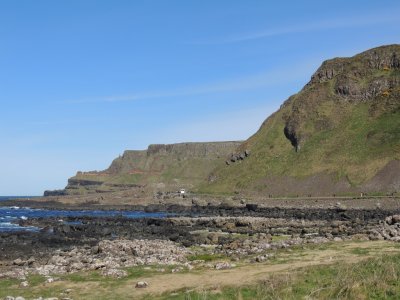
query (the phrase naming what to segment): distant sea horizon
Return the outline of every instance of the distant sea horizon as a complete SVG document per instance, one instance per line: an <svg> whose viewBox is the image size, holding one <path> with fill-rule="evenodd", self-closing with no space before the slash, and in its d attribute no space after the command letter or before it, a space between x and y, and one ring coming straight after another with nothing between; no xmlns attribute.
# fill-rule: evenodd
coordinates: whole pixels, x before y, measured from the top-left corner
<svg viewBox="0 0 400 300"><path fill-rule="evenodd" d="M3 201L17 199L21 199L34 198L41 197L39 196L0 196L0 201Z"/></svg>

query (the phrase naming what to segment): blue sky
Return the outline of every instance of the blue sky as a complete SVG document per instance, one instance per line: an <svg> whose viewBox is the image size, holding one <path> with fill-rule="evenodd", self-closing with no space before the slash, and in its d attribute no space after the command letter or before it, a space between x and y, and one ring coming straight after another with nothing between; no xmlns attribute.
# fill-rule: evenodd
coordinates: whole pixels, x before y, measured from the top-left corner
<svg viewBox="0 0 400 300"><path fill-rule="evenodd" d="M340 56L350 56L378 45L400 43L400 3L396 1L231 1L173 1L99 1L82 0L56 1L0 0L0 102L1 106L0 131L0 195L40 195L46 189L64 188L67 179L79 170L100 170L106 168L112 160L126 149L143 149L152 143L164 143L245 139L254 133L267 116L276 110L285 99L300 90L323 60Z"/></svg>

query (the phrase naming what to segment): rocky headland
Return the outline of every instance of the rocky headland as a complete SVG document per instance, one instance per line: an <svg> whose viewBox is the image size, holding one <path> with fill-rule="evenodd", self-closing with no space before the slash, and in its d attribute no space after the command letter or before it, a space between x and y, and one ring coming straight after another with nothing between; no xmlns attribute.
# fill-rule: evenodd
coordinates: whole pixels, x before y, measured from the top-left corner
<svg viewBox="0 0 400 300"><path fill-rule="evenodd" d="M183 188L192 188L200 182L204 181L214 168L219 164L223 163L226 157L234 152L241 142L215 142L195 143L161 144L150 145L147 150L128 150L112 162L109 168L103 171L79 172L73 177L68 180L68 184L65 189L53 191L45 191L44 195L49 196L80 195L94 193L103 193L127 190L132 189L137 189L139 194L144 194L150 190L177 190Z"/></svg>

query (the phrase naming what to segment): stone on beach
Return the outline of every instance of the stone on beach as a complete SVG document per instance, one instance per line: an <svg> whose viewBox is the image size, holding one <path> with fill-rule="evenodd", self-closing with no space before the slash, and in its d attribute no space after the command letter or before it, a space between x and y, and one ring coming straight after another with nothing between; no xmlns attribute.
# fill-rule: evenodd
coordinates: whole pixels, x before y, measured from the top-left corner
<svg viewBox="0 0 400 300"><path fill-rule="evenodd" d="M136 283L135 287L138 288L147 288L149 284L145 281L140 281Z"/></svg>

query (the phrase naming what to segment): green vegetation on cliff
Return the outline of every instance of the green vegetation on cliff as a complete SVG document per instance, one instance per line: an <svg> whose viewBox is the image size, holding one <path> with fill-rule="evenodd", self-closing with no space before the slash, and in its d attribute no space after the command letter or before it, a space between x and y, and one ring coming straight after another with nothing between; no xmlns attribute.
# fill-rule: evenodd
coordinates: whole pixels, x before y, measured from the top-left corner
<svg viewBox="0 0 400 300"><path fill-rule="evenodd" d="M150 145L147 150L139 151L129 150L124 152L124 154L114 160L108 169L100 172L79 172L76 176L69 179L68 184L64 192L68 194L81 194L97 192L107 192L140 186L154 185L160 187L166 186L172 188L191 187L207 180L210 173L216 166L224 164L225 157L234 152L241 142L213 142L211 143L186 143L166 145Z"/></svg>
<svg viewBox="0 0 400 300"><path fill-rule="evenodd" d="M237 190L251 190L288 196L309 193L324 195L338 194L363 190L370 192L392 192L399 188L400 165L397 163L400 158L400 46L394 45L373 49L350 58L338 58L324 62L314 75L309 83L297 94L290 97L279 110L264 122L258 132L247 140L240 148L251 150L251 156L241 161L218 167L213 174L216 180L201 187L200 191L225 193ZM398 178L385 178L385 172L392 172Z"/></svg>

